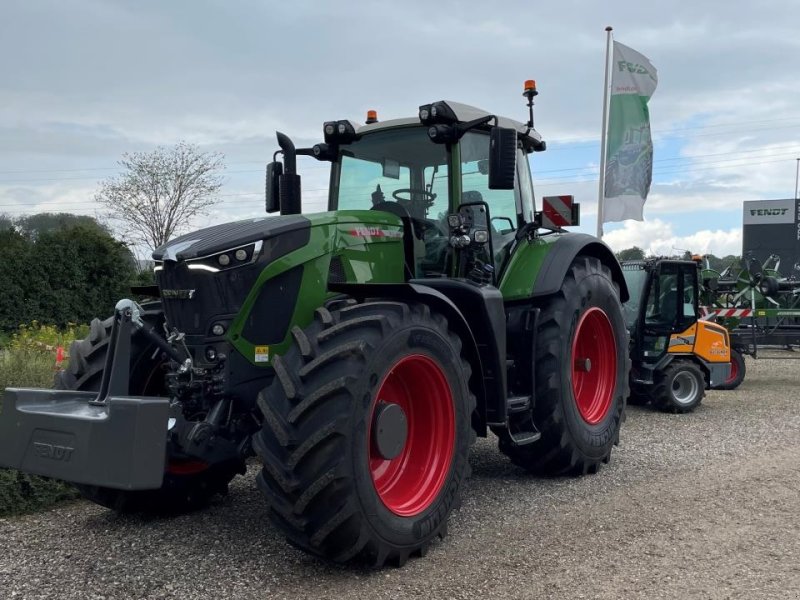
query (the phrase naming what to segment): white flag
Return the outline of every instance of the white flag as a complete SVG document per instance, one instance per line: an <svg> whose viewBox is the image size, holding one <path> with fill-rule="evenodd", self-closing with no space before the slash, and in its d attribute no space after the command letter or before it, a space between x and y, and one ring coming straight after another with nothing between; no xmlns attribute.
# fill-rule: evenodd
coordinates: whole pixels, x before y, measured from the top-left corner
<svg viewBox="0 0 800 600"><path fill-rule="evenodd" d="M628 219L643 220L643 206L652 182L653 148L651 136L648 102L657 87L657 71L645 56L624 45L614 41L609 118L608 125L603 210L603 222L613 222Z"/></svg>

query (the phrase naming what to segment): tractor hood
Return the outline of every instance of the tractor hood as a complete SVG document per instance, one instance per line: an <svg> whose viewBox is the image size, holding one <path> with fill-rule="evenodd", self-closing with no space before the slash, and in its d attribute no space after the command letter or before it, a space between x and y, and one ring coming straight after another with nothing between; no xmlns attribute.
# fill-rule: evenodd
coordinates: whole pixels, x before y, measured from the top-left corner
<svg viewBox="0 0 800 600"><path fill-rule="evenodd" d="M311 228L311 221L302 215L283 215L243 220L209 227L178 237L155 249L152 256L155 261L181 261L190 260L210 255L233 248L276 237L283 234Z"/></svg>

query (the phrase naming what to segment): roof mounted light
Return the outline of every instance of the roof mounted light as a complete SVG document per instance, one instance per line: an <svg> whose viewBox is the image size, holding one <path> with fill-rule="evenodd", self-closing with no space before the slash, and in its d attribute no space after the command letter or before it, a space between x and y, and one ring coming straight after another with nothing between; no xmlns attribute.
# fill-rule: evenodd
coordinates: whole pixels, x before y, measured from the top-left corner
<svg viewBox="0 0 800 600"><path fill-rule="evenodd" d="M423 105L419 107L419 117L421 122L426 125L443 124L447 125L457 123L458 119L455 113L449 105L444 100L430 104Z"/></svg>
<svg viewBox="0 0 800 600"><path fill-rule="evenodd" d="M428 129L428 135L431 141L438 144L453 143L459 139L461 133L457 127L452 125L436 124L438 125L431 125Z"/></svg>
<svg viewBox="0 0 800 600"><path fill-rule="evenodd" d="M378 118L377 111L375 110L368 110L367 113L367 117L365 123L368 124L378 123Z"/></svg>
<svg viewBox="0 0 800 600"><path fill-rule="evenodd" d="M356 139L356 131L355 126L350 120L333 121L325 122L323 126L325 144L335 144L350 143Z"/></svg>

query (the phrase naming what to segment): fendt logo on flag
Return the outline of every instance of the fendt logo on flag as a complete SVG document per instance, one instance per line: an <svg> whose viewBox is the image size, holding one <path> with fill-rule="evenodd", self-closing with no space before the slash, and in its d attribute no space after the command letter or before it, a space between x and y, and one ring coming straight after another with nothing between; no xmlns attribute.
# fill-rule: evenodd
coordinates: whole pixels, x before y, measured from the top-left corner
<svg viewBox="0 0 800 600"><path fill-rule="evenodd" d="M543 196L542 226L548 228L555 229L572 225L573 215L573 201L574 197L571 195L565 195L561 196Z"/></svg>

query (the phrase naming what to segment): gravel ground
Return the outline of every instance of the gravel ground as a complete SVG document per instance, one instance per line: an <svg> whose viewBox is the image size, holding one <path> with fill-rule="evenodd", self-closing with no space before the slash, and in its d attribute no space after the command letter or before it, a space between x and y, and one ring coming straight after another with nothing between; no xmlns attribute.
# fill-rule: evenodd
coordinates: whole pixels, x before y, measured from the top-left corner
<svg viewBox="0 0 800 600"><path fill-rule="evenodd" d="M367 571L327 567L286 545L266 522L264 507L251 473L233 483L231 494L203 512L164 521L120 516L82 501L30 516L0 520L0 598L108 599L129 598L370 598L434 597L439 598L800 598L800 417L798 413L800 364L784 360L748 361L748 380L735 392L709 392L701 407L692 415L667 415L632 406L612 463L595 476L552 480L534 479L511 465L496 451L493 440L478 441L471 458L474 470L462 509L451 517L449 537L434 546L426 558L411 561L402 569Z"/></svg>

